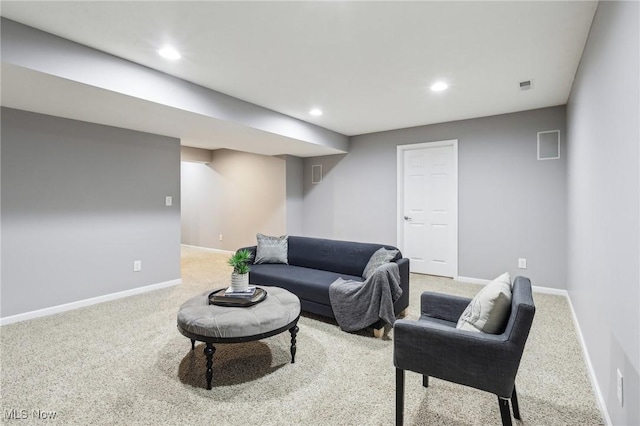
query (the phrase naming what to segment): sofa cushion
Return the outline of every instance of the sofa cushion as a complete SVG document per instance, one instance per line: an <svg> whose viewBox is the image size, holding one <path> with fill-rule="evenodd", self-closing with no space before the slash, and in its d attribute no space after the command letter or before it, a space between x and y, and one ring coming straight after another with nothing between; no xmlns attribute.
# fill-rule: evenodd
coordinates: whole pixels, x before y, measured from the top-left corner
<svg viewBox="0 0 640 426"><path fill-rule="evenodd" d="M256 237L257 239L256 254L254 262L255 264L268 263L273 263L288 264L288 236L286 235L278 237L272 236L268 236L258 233Z"/></svg>
<svg viewBox="0 0 640 426"><path fill-rule="evenodd" d="M330 305L329 293L328 289L330 284L334 282L339 276L345 279L352 279L362 281L362 277L302 267L298 266L279 264L260 264L258 265L253 265L250 271L249 280L251 284L256 285L277 286L285 289L295 294L301 299L309 300L326 305Z"/></svg>
<svg viewBox="0 0 640 426"><path fill-rule="evenodd" d="M383 247L382 247L373 254L366 265L362 275L365 280L369 278L375 271L378 267L384 264L389 262L397 256L399 250L389 250Z"/></svg>
<svg viewBox="0 0 640 426"><path fill-rule="evenodd" d="M379 244L363 243L294 236L289 236L289 247L288 260L291 265L355 276L361 279L366 265L373 254L381 247L393 250L398 248ZM393 261L402 257L399 251Z"/></svg>
<svg viewBox="0 0 640 426"><path fill-rule="evenodd" d="M509 316L511 307L511 285L509 273L504 273L481 289L471 301L459 319L456 328L464 330L496 334L504 330L505 324Z"/></svg>

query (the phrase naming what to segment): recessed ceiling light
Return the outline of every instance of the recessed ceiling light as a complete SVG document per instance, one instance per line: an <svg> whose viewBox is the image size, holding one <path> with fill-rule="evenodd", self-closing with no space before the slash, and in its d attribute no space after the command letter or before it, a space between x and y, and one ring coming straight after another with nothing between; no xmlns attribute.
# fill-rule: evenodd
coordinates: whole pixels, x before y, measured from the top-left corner
<svg viewBox="0 0 640 426"><path fill-rule="evenodd" d="M436 92L447 90L448 86L446 83L442 82L436 82L429 88L433 91L437 91Z"/></svg>
<svg viewBox="0 0 640 426"><path fill-rule="evenodd" d="M169 46L166 46L159 50L158 49L158 54L164 58L166 59L173 60L177 60L181 58L181 56L179 52L175 49L174 48Z"/></svg>
<svg viewBox="0 0 640 426"><path fill-rule="evenodd" d="M315 116L320 116L324 113L320 110L321 109L315 108L309 111L309 113L310 115Z"/></svg>

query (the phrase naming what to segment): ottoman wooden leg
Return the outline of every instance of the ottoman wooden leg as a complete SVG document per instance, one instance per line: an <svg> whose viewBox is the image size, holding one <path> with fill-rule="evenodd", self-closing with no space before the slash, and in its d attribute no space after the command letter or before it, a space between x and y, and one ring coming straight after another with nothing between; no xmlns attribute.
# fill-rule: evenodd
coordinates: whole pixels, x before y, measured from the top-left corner
<svg viewBox="0 0 640 426"><path fill-rule="evenodd" d="M295 326L293 327L289 330L291 334L291 356L292 358L291 363L295 363L295 356L297 348L296 347L296 339L297 333L299 329L297 325L293 325Z"/></svg>
<svg viewBox="0 0 640 426"><path fill-rule="evenodd" d="M191 340L192 348L192 352L195 348L195 341L194 339L189 339Z"/></svg>
<svg viewBox="0 0 640 426"><path fill-rule="evenodd" d="M204 351L205 356L207 361L206 364L207 369L206 374L207 386L207 390L212 390L213 369L212 371L213 361L213 356L215 352L215 347L210 343L206 343Z"/></svg>

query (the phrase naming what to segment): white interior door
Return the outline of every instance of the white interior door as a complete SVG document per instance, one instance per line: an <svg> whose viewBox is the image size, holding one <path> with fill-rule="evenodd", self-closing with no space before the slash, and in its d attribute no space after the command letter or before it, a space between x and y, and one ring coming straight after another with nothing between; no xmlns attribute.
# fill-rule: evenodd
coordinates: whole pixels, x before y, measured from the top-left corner
<svg viewBox="0 0 640 426"><path fill-rule="evenodd" d="M398 202L400 217L398 229L399 243L404 255L409 258L412 272L457 278L457 141L445 141L425 144L407 145L398 148L399 178L399 198Z"/></svg>

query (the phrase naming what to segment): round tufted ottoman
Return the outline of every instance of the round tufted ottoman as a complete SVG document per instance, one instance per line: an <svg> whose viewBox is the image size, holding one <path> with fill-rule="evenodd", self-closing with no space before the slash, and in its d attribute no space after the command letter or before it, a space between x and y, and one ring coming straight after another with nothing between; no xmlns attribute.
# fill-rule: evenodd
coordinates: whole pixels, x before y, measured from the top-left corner
<svg viewBox="0 0 640 426"><path fill-rule="evenodd" d="M193 351L195 347L195 341L201 341L206 343L204 351L207 361L207 389L212 389L214 343L238 343L263 339L289 330L291 334L291 349L292 363L295 363L297 324L300 314L300 302L298 297L284 289L277 287L259 286L267 292L267 297L261 302L255 305L247 307L233 307L209 305L209 295L213 291L208 291L187 301L180 307L177 317L177 325L180 332L191 340Z"/></svg>

